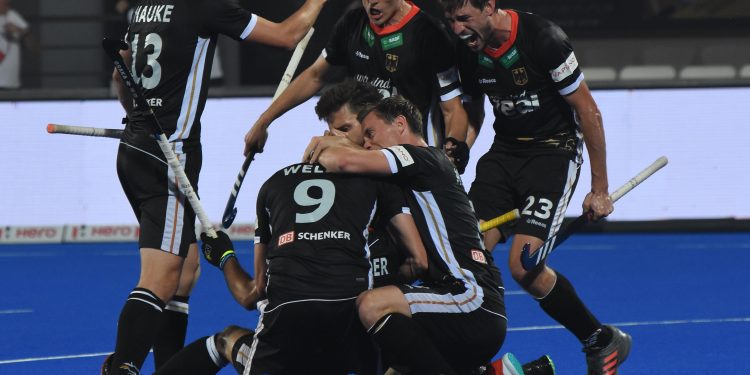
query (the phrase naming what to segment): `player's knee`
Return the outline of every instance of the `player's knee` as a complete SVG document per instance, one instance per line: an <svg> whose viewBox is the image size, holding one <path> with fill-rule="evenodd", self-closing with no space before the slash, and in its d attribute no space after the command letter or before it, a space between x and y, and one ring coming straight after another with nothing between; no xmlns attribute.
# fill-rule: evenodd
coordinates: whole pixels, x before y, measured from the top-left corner
<svg viewBox="0 0 750 375"><path fill-rule="evenodd" d="M523 268L520 262L511 262L511 265L509 267L511 274L512 278L523 288L527 290L532 286L545 267L544 265L535 268L531 270L527 270Z"/></svg>
<svg viewBox="0 0 750 375"><path fill-rule="evenodd" d="M231 360L232 354L232 350L239 339L249 334L254 334L253 331L234 325L230 325L221 332L215 335L214 336L215 344L218 352L227 360Z"/></svg>
<svg viewBox="0 0 750 375"><path fill-rule="evenodd" d="M357 308L362 324L367 328L374 324L383 314L383 300L379 298L376 298L376 294L372 290L361 293L358 297L356 301Z"/></svg>

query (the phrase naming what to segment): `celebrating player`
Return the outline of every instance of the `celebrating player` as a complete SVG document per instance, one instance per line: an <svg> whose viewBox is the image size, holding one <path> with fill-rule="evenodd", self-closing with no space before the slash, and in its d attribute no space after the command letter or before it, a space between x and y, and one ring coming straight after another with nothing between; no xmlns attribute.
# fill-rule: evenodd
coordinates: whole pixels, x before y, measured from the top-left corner
<svg viewBox="0 0 750 375"><path fill-rule="evenodd" d="M262 150L268 135L266 130L274 120L292 108L312 97L337 72L344 71L347 76L371 84L380 90L383 96L402 95L416 104L424 119L423 126L427 126L427 115L432 101L438 97L445 120L446 129L422 129L430 144L440 148L447 139L446 149L452 156L458 168L462 171L468 161L468 147L465 143L468 121L460 100L461 92L455 67L454 50L449 38L434 19L423 12L413 3L402 0L362 0L363 7L350 11L338 22L321 57L311 66L300 74L258 119L245 138L245 155L252 149Z"/></svg>
<svg viewBox="0 0 750 375"><path fill-rule="evenodd" d="M358 113L369 109L382 99L377 89L368 84L352 80L346 80L324 92L315 108L319 118L324 119L327 123L329 131L334 135L346 136L355 145L364 145L364 136L362 126L357 117ZM373 270L375 287L398 284L403 283L397 271L402 263L404 252L384 229L376 224L369 236L369 245ZM554 366L548 355L525 364L522 367L524 375L554 375ZM490 375L495 371L498 375L503 367L507 370L513 368L514 356L507 352L501 359L491 365L485 366L483 374Z"/></svg>
<svg viewBox="0 0 750 375"><path fill-rule="evenodd" d="M560 273L543 264L528 273L521 265L520 256L524 243L537 250L545 240L556 236L579 177L584 139L590 160L592 183L583 203L583 209L593 221L606 216L614 210L608 191L605 138L601 115L590 93L567 36L556 24L533 14L495 8L495 0L443 0L454 33L464 42L464 48L459 48L459 63L463 86L470 101L466 105L473 118L483 119L483 95L488 96L493 106L495 137L492 147L477 163L476 177L469 194L481 220L487 220L516 207L523 207L510 249L510 268L513 278L538 301L543 310L573 333L583 343L589 374L610 374L627 358L632 339L617 328L601 324L579 298L570 282ZM490 250L507 234L494 229L485 234L485 246Z"/></svg>
<svg viewBox="0 0 750 375"><path fill-rule="evenodd" d="M303 373L335 374L344 373L354 368L346 359L353 355L365 336L357 317L355 299L362 292L372 287L372 271L368 262L367 227L375 212L392 224L409 254L401 270L405 279L412 280L427 267L427 256L411 216L404 212L403 192L395 185L362 176L350 176L328 173L319 165L293 164L275 173L260 189L257 204L258 223L255 240L255 281L242 270L236 259L231 241L223 232L217 240L202 235L204 254L209 262L222 269L228 285L235 299L245 307L252 308L256 299L268 298L257 303L261 314L256 333L232 325L219 334L197 340L167 363L157 374L182 374L189 369L191 373L214 374L231 359L238 372L246 374ZM359 374L367 371L355 367Z"/></svg>
<svg viewBox="0 0 750 375"><path fill-rule="evenodd" d="M177 188L174 174L167 166L144 115L148 108L135 108L126 88L115 71L114 78L118 86L118 96L129 118L118 152L117 169L121 184L140 224L141 273L137 286L130 294L120 313L115 352L105 360L101 373L116 374L137 374L152 345L157 368L183 345L187 323L188 297L197 278L199 265L194 227L195 215ZM136 2L127 36L130 49L123 57L132 63L132 73L165 131L192 184L196 186L201 165L200 118L205 104L208 78L218 34L223 34L241 41L253 41L292 49L310 28L326 0L307 0L301 8L282 23L273 23L240 7L236 0L164 0Z"/></svg>
<svg viewBox="0 0 750 375"><path fill-rule="evenodd" d="M490 253L483 248L476 217L455 168L440 150L428 147L421 133L421 114L415 106L400 96L384 99L371 110L360 114L366 150L340 137L315 137L305 152L305 160L319 162L330 172L392 175L409 193L410 206L427 251L429 266L422 286L402 285L388 286L365 292L358 299L360 319L381 349L396 363L407 366L418 373L470 373L486 363L497 353L505 338L506 323L502 281ZM434 344L437 352L430 351L426 341Z"/></svg>

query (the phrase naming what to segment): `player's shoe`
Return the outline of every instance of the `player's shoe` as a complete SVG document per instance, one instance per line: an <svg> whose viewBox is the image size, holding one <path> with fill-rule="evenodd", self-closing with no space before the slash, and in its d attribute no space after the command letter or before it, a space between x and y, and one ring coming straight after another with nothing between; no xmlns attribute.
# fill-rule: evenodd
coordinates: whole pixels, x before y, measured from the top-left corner
<svg viewBox="0 0 750 375"><path fill-rule="evenodd" d="M114 353L112 353L107 356L102 364L100 374L103 375L109 375L110 373L110 367L112 363L113 359Z"/></svg>
<svg viewBox="0 0 750 375"><path fill-rule="evenodd" d="M555 375L555 368L554 364L549 355L544 355L537 359L530 362L526 363L522 366L524 375Z"/></svg>
<svg viewBox="0 0 750 375"><path fill-rule="evenodd" d="M609 330L612 334L612 338L606 346L600 347L593 346L591 347L584 347L583 351L586 353L586 360L588 368L587 375L615 375L619 366L624 362L629 354L632 344L632 340L631 336L612 326L606 325L602 328Z"/></svg>
<svg viewBox="0 0 750 375"><path fill-rule="evenodd" d="M524 375L523 369L520 363L512 353L507 353L499 359L487 365L481 367L473 374L486 375Z"/></svg>
<svg viewBox="0 0 750 375"><path fill-rule="evenodd" d="M501 362L502 364L503 375L524 375L524 371L520 363L515 356L511 353L507 353L502 356Z"/></svg>

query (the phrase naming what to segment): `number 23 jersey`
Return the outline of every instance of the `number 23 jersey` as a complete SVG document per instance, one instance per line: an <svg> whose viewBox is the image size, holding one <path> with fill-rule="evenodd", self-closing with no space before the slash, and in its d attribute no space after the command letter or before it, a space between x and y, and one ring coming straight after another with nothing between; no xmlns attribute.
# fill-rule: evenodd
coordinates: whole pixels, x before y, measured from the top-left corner
<svg viewBox="0 0 750 375"><path fill-rule="evenodd" d="M148 103L154 111L171 143L182 141L186 144L197 144L200 136L200 118L205 104L210 73L218 34L223 34L238 40L243 40L251 33L257 21L257 17L239 5L238 0L141 0L135 4L127 37L133 60L129 68L137 84L141 86ZM125 132L125 141L144 141L143 134L149 134L148 129L134 129L130 125Z"/></svg>

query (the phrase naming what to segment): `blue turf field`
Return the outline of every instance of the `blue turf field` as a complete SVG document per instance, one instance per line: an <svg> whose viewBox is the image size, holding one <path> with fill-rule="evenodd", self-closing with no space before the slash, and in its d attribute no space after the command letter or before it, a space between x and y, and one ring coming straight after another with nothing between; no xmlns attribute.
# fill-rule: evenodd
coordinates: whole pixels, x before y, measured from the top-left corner
<svg viewBox="0 0 750 375"><path fill-rule="evenodd" d="M571 280L584 300L603 322L619 324L634 337L634 346L630 357L621 370L620 374L750 374L750 271L750 234L654 234L580 235L572 237L552 257L550 263ZM136 282L138 263L136 244L80 244L76 245L0 245L0 374L96 374L105 353L113 349L117 318L123 301ZM522 361L530 360L545 352L551 354L560 375L585 374L584 358L574 337L545 315L533 300L522 293L507 275L506 279L509 332L503 351L511 351ZM207 265L190 302L191 313L188 340L212 333L231 323L254 327L258 315L244 310L234 303L218 271ZM504 247L499 247L494 254L505 275L507 252ZM246 251L240 254L241 262L249 268L251 255ZM148 359L143 374L152 372L152 361ZM238 247L250 248L251 244L242 242ZM233 374L228 367L220 374Z"/></svg>

